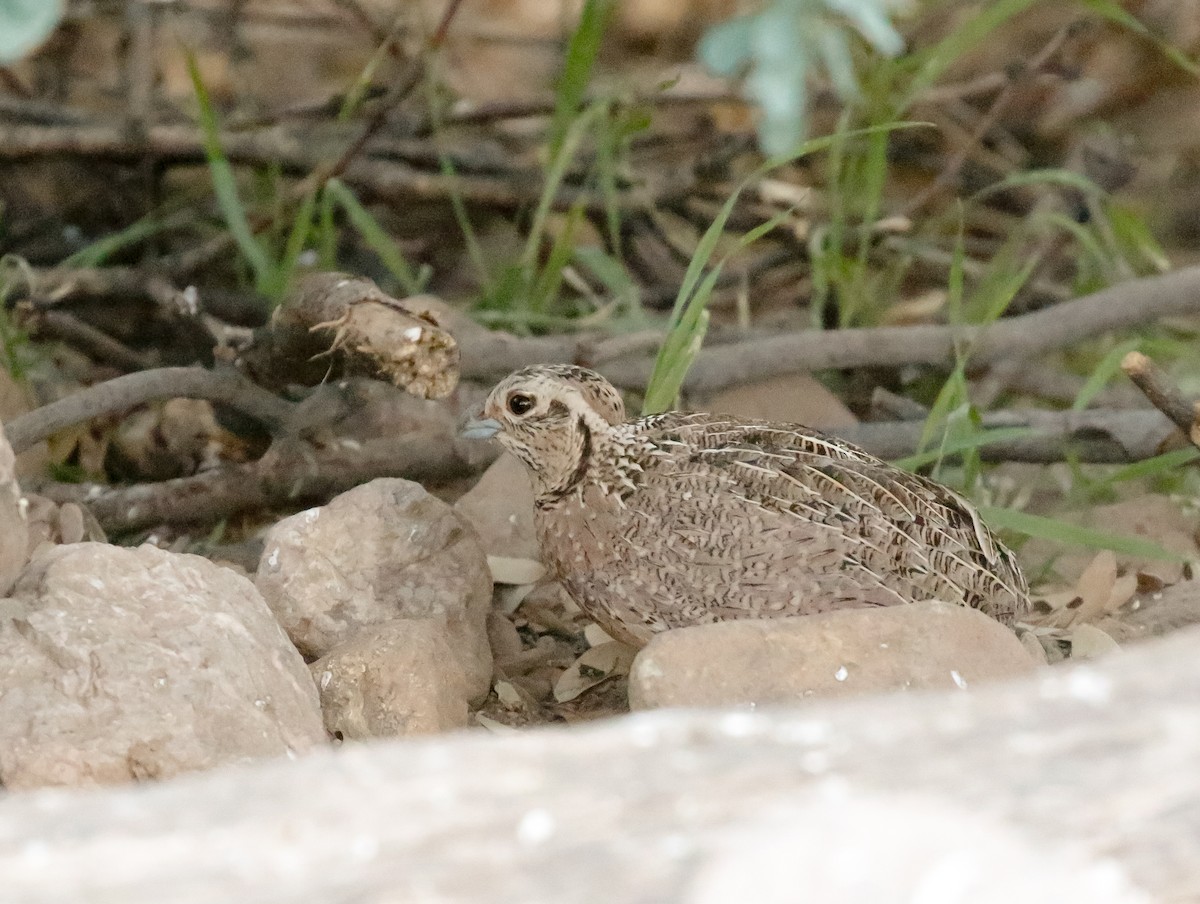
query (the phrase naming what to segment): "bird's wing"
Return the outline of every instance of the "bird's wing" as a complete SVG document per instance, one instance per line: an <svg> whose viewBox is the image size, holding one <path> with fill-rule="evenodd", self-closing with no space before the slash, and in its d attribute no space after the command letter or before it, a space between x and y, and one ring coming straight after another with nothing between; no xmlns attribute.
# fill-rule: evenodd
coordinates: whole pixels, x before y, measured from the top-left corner
<svg viewBox="0 0 1200 904"><path fill-rule="evenodd" d="M958 588L963 598L1025 598L1027 588L1012 556L981 521L974 507L959 495L929 479L896 468L847 443L810 429L771 423L750 423L715 415L670 414L647 420L642 434L663 451L647 480L662 490L674 482L720 487L726 504L753 510L775 543L787 543L794 532L796 541L809 543L816 558L805 556L815 566L832 556L831 568L843 568L848 561L886 583L911 586L910 593Z"/></svg>

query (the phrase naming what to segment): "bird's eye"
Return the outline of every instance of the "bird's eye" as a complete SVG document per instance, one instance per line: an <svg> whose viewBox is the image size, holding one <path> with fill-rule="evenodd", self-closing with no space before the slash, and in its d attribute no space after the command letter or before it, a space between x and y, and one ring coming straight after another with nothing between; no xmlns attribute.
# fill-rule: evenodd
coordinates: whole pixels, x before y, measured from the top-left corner
<svg viewBox="0 0 1200 904"><path fill-rule="evenodd" d="M507 400L507 408L514 415L521 416L527 413L534 408L536 401L533 396L523 393L512 393Z"/></svg>

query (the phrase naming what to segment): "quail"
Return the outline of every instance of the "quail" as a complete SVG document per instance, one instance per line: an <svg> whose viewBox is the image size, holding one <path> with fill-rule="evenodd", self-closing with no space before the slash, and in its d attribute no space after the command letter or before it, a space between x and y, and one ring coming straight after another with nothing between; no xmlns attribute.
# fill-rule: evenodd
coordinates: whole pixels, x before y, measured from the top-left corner
<svg viewBox="0 0 1200 904"><path fill-rule="evenodd" d="M897 468L848 443L799 425L752 422L715 414L672 412L627 421L621 395L602 375L576 366L555 365L524 368L503 379L489 394L480 416L465 425L465 436L495 439L527 466L534 490L536 527L545 562L584 612L615 638L640 647L657 631L732 619L789 616L934 599L966 604L1010 626L1028 605L1027 586L1013 554L992 534L968 500L932 480Z"/></svg>

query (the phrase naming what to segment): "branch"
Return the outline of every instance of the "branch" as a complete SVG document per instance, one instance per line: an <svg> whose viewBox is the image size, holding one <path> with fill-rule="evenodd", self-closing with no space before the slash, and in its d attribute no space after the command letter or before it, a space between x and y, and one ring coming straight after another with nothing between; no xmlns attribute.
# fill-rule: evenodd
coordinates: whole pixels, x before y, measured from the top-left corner
<svg viewBox="0 0 1200 904"><path fill-rule="evenodd" d="M990 461L1017 461L1042 463L1066 460L1070 456L1081 462L1100 464L1125 464L1160 455L1167 441L1176 432L1171 422L1158 411L1150 409L1089 409L1081 412L1032 410L990 412L983 417L983 428L1028 427L1035 433L1027 438L983 445L979 450L981 457ZM841 427L828 431L884 459L902 458L917 452L924 425L923 421L906 420L862 424Z"/></svg>
<svg viewBox="0 0 1200 904"><path fill-rule="evenodd" d="M5 431L15 452L19 453L65 428L107 414L124 411L148 402L176 398L194 398L227 405L255 419L274 432L278 432L290 415L295 406L256 385L231 368L213 371L195 367L173 367L143 371L122 376L87 388L14 419L5 426Z"/></svg>
<svg viewBox="0 0 1200 904"><path fill-rule="evenodd" d="M247 511L321 503L336 495L377 477L399 477L420 482L440 482L469 475L487 463L469 462L455 454L451 435L418 432L399 437L361 441L335 440L323 446L292 437L276 442L261 459L251 463L218 467L189 477L133 486L105 487L94 484L42 483L31 488L58 503L73 502L87 507L107 533L119 533L165 524L209 523Z"/></svg>
<svg viewBox="0 0 1200 904"><path fill-rule="evenodd" d="M984 326L924 326L802 331L777 335L756 335L725 344L709 345L701 350L685 382L686 391L705 394L783 374L871 366L885 367L912 364L953 365L956 345L969 349L972 363L982 366L1009 359L1031 358L1107 332L1129 328L1162 318L1200 314L1200 265L1165 274L1123 282L1077 299ZM611 358L606 350L622 348L597 332L528 338L484 329L444 304L437 308L440 320L459 342L463 377L483 381L497 380L512 371L534 363L574 363L597 368L616 385L626 389L643 390L653 368L653 356ZM644 347L643 336L636 347Z"/></svg>
<svg viewBox="0 0 1200 904"><path fill-rule="evenodd" d="M759 337L701 350L684 386L692 392L715 392L728 387L782 374L838 368L902 366L908 364L952 365L957 344L969 349L972 363L983 366L1005 359L1034 357L1107 332L1121 330L1163 318L1200 314L1200 266L1191 266L1169 273L1120 283L1078 299L1024 315L1004 319L987 326L919 326L799 332L772 337ZM652 358L614 363L600 369L623 387L644 387L652 368ZM466 372L472 375L470 348L465 342L463 352Z"/></svg>

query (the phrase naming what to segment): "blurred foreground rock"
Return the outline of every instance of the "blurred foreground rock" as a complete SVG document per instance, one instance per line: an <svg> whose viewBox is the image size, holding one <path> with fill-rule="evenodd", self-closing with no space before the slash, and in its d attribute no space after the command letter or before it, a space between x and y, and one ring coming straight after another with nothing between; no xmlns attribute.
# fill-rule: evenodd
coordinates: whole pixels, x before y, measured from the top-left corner
<svg viewBox="0 0 1200 904"><path fill-rule="evenodd" d="M388 675L384 683L398 681L405 668L434 665L428 655L414 652L415 638L432 629L444 636L444 649L461 675L464 699L479 699L489 691L493 661L485 630L492 589L486 558L473 529L449 507L413 482L383 477L342 494L324 506L302 512L278 522L269 532L255 582L299 650L310 658L328 657L339 666L330 670L339 687L335 695L380 701L380 688L351 690L345 685L356 673L372 680L376 669ZM386 717L379 712L366 722L344 715L359 726L405 723L419 689L452 685L445 675L413 674L413 686L403 694L410 700ZM402 641L407 625L413 625L413 641ZM370 674L361 664L373 662ZM436 628L417 622L437 622Z"/></svg>
<svg viewBox="0 0 1200 904"><path fill-rule="evenodd" d="M9 789L51 785L87 785L156 778L261 757L289 755L325 741L315 687L299 655L288 641L250 581L197 556L174 554L148 546L130 550L92 542L48 548L31 562L0 609L0 781Z"/></svg>
<svg viewBox="0 0 1200 904"><path fill-rule="evenodd" d="M325 901L507 904L644 902L833 901L861 904L934 899L943 904L1189 901L1200 899L1200 785L1194 765L1200 757L1200 631L1192 630L1094 663L1045 670L1022 680L970 690L818 702L800 711L638 714L591 727L490 736L480 733L358 746L138 788L86 794L44 792L0 798L0 865L6 900L35 904L75 900L144 904L249 901L291 904Z"/></svg>
<svg viewBox="0 0 1200 904"><path fill-rule="evenodd" d="M977 683L1021 676L1037 666L1014 633L980 612L949 603L925 602L877 609L853 609L794 618L739 620L666 631L655 636L636 658L630 674L630 708L699 707L794 703L813 697L856 695L906 689L965 689Z"/></svg>

